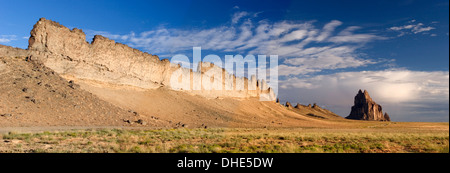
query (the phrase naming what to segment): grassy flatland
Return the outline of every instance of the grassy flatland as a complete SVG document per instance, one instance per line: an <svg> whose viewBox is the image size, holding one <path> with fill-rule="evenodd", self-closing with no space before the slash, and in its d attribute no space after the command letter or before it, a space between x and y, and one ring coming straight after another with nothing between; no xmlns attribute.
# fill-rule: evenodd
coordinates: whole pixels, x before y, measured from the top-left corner
<svg viewBox="0 0 450 173"><path fill-rule="evenodd" d="M276 129L252 128L171 129L147 130L102 129L96 130L76 130L59 132L15 133L0 134L0 152L69 152L120 153L124 152L139 153L227 153L254 152L271 153L378 153L390 152L395 153L425 152L430 153L449 153L449 140L448 123L423 124L417 123L397 124L397 128L388 128L382 123L377 123L381 126L373 126L355 129L329 129L307 128L280 128Z"/></svg>

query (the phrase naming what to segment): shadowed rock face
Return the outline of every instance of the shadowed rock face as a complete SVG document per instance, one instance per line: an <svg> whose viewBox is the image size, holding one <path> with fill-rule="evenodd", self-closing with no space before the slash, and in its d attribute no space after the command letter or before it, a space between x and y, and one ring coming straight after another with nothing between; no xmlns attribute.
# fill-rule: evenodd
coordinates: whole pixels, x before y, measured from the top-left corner
<svg viewBox="0 0 450 173"><path fill-rule="evenodd" d="M363 93L360 89L358 93L355 97L354 104L354 106L352 106L350 115L345 118L349 119L362 120L384 121L390 121L389 115L387 113L383 115L382 109L381 105L380 105L373 101L369 94L365 89Z"/></svg>
<svg viewBox="0 0 450 173"><path fill-rule="evenodd" d="M387 112L384 114L385 121L386 120L387 121L391 121L389 116Z"/></svg>

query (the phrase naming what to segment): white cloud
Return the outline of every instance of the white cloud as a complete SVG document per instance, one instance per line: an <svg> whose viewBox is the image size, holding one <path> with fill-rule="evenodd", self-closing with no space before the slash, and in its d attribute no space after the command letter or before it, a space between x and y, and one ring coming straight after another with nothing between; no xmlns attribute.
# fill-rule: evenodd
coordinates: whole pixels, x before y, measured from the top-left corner
<svg viewBox="0 0 450 173"><path fill-rule="evenodd" d="M280 41L283 42L287 42L291 41L300 40L306 37L307 35L307 30L296 30L292 32L285 35Z"/></svg>
<svg viewBox="0 0 450 173"><path fill-rule="evenodd" d="M418 25L414 25L412 26L414 27L410 28L407 29L411 29L414 34L415 34L428 31L435 29L434 27L429 27L431 26L426 27L422 26L425 24L421 23L416 24Z"/></svg>
<svg viewBox="0 0 450 173"><path fill-rule="evenodd" d="M283 61L279 67L279 76L302 75L310 75L327 69L329 70L351 68L359 67L377 63L377 61L370 59L365 59L358 51L364 44L371 41L380 40L386 38L369 33L359 33L355 34L355 31L363 29L358 26L353 26L347 27L342 30L335 30L344 23L337 20L333 20L321 26L316 27L312 21L299 22L287 21L271 22L265 19L257 21L253 19L257 18L249 12L235 12L231 18L231 23L211 28L194 30L190 29L183 29L167 28L163 26L154 30L143 32L138 34L134 33L123 35L112 34L107 32L86 30L88 35L101 34L114 39L118 39L125 42L131 46L137 48L141 48L153 54L159 55L164 58L169 58L174 55L180 53L190 53L193 47L202 47L202 50L209 50L232 54L274 55L278 55L281 61Z"/></svg>
<svg viewBox="0 0 450 173"><path fill-rule="evenodd" d="M9 43L10 41L17 40L17 36L15 35L0 35L0 43Z"/></svg>
<svg viewBox="0 0 450 173"><path fill-rule="evenodd" d="M319 69L308 68L307 66L293 66L281 64L281 65L278 66L279 71L278 74L280 76L298 75L304 75L310 73L312 73L320 71Z"/></svg>
<svg viewBox="0 0 450 173"><path fill-rule="evenodd" d="M407 25L403 26L395 27L388 28L391 30L398 31L407 29L411 29L416 25Z"/></svg>
<svg viewBox="0 0 450 173"><path fill-rule="evenodd" d="M316 39L316 41L320 41L319 42L323 41L329 37L335 29L337 27L343 24L341 23L343 22L336 20L334 20L324 26L321 33Z"/></svg>
<svg viewBox="0 0 450 173"><path fill-rule="evenodd" d="M232 23L235 24L242 18L248 15L249 15L249 13L244 11L245 12L242 12L234 13L232 19Z"/></svg>
<svg viewBox="0 0 450 173"><path fill-rule="evenodd" d="M282 72L278 74L281 76L293 75L306 74L314 72L319 72L326 69L329 70L349 68L359 67L377 63L377 62L373 60L367 59L358 58L358 55L355 50L358 47L348 46L340 46L336 47L318 47L310 48L306 49L299 54L299 58L290 58L285 60L284 63L288 65L284 66L280 66L279 68Z"/></svg>
<svg viewBox="0 0 450 173"><path fill-rule="evenodd" d="M359 29L361 29L361 27L357 26L350 26L342 31L336 36L334 36L330 38L329 39L330 42L341 43L362 43L371 41L376 40L382 40L387 39L387 38L375 35L376 34L367 34L369 33L361 34L354 34L353 32Z"/></svg>
<svg viewBox="0 0 450 173"><path fill-rule="evenodd" d="M342 31L337 35L334 34L336 27L343 24L341 21L333 20L323 26L322 29L317 29L311 21L301 22L283 21L272 23L267 20L254 21L258 13L242 12L235 12L231 18L231 25L225 25L204 29L185 29L167 28L162 26L154 30L140 33L133 33L122 35L112 34L107 32L86 30L88 36L92 36L98 34L124 42L135 48L141 48L153 54L173 55L191 50L195 46L201 46L203 50L208 50L246 54L270 54L279 55L282 59L286 58L299 57L304 54L303 51L310 51L312 47L319 49L326 47L335 47L335 44L345 44L364 43L383 38L372 34L363 33L361 34L352 34L353 31L361 28L357 27L350 27ZM312 46L305 48L313 43L320 43L325 46Z"/></svg>
<svg viewBox="0 0 450 173"><path fill-rule="evenodd" d="M389 30L394 31L400 32L401 33L397 36L399 37L402 36L406 34L417 34L419 33L431 31L431 30L436 29L436 28L429 26L424 26L424 24L423 23L419 23L415 24L416 20L412 20L407 23L411 23L407 25L390 27Z"/></svg>

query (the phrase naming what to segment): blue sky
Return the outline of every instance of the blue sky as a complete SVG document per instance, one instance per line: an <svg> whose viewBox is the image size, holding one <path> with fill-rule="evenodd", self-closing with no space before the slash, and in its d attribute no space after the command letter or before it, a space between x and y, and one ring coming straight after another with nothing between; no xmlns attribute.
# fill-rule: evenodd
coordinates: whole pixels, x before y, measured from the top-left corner
<svg viewBox="0 0 450 173"><path fill-rule="evenodd" d="M30 30L36 21L41 17L56 21L70 28L80 28L87 33L87 40L91 40L93 35L100 34L138 49L170 59L174 54L181 53L191 56L193 46L201 46L203 56L212 53L222 56L226 54L275 54L279 55L279 96L282 101L298 102L306 104L315 102L332 110L342 116L347 116L358 89L367 89L372 96L395 121L449 121L449 0L426 1L410 0L389 1L371 0L359 1L263 1L244 1L240 0L230 1L169 0L163 1L87 1L82 0L52 1L12 1L0 0L0 44L26 48Z"/></svg>

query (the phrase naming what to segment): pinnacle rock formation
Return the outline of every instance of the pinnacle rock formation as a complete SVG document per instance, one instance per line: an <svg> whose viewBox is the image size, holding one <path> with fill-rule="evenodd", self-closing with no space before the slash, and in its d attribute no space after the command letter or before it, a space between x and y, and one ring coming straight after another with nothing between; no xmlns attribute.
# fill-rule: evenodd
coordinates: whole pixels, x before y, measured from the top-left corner
<svg viewBox="0 0 450 173"><path fill-rule="evenodd" d="M297 103L297 104L294 108L300 109L302 105L299 103Z"/></svg>
<svg viewBox="0 0 450 173"><path fill-rule="evenodd" d="M391 121L389 116L387 112L384 114L385 121L386 120L387 121Z"/></svg>
<svg viewBox="0 0 450 173"><path fill-rule="evenodd" d="M293 108L292 104L290 102L286 102L285 106L289 108Z"/></svg>
<svg viewBox="0 0 450 173"><path fill-rule="evenodd" d="M363 93L360 89L358 93L355 97L354 102L354 106L352 106L350 115L346 117L347 119L364 120L385 121L390 121L389 115L387 113L383 115L382 109L381 105L378 104L374 101L372 99L369 94L365 89Z"/></svg>

